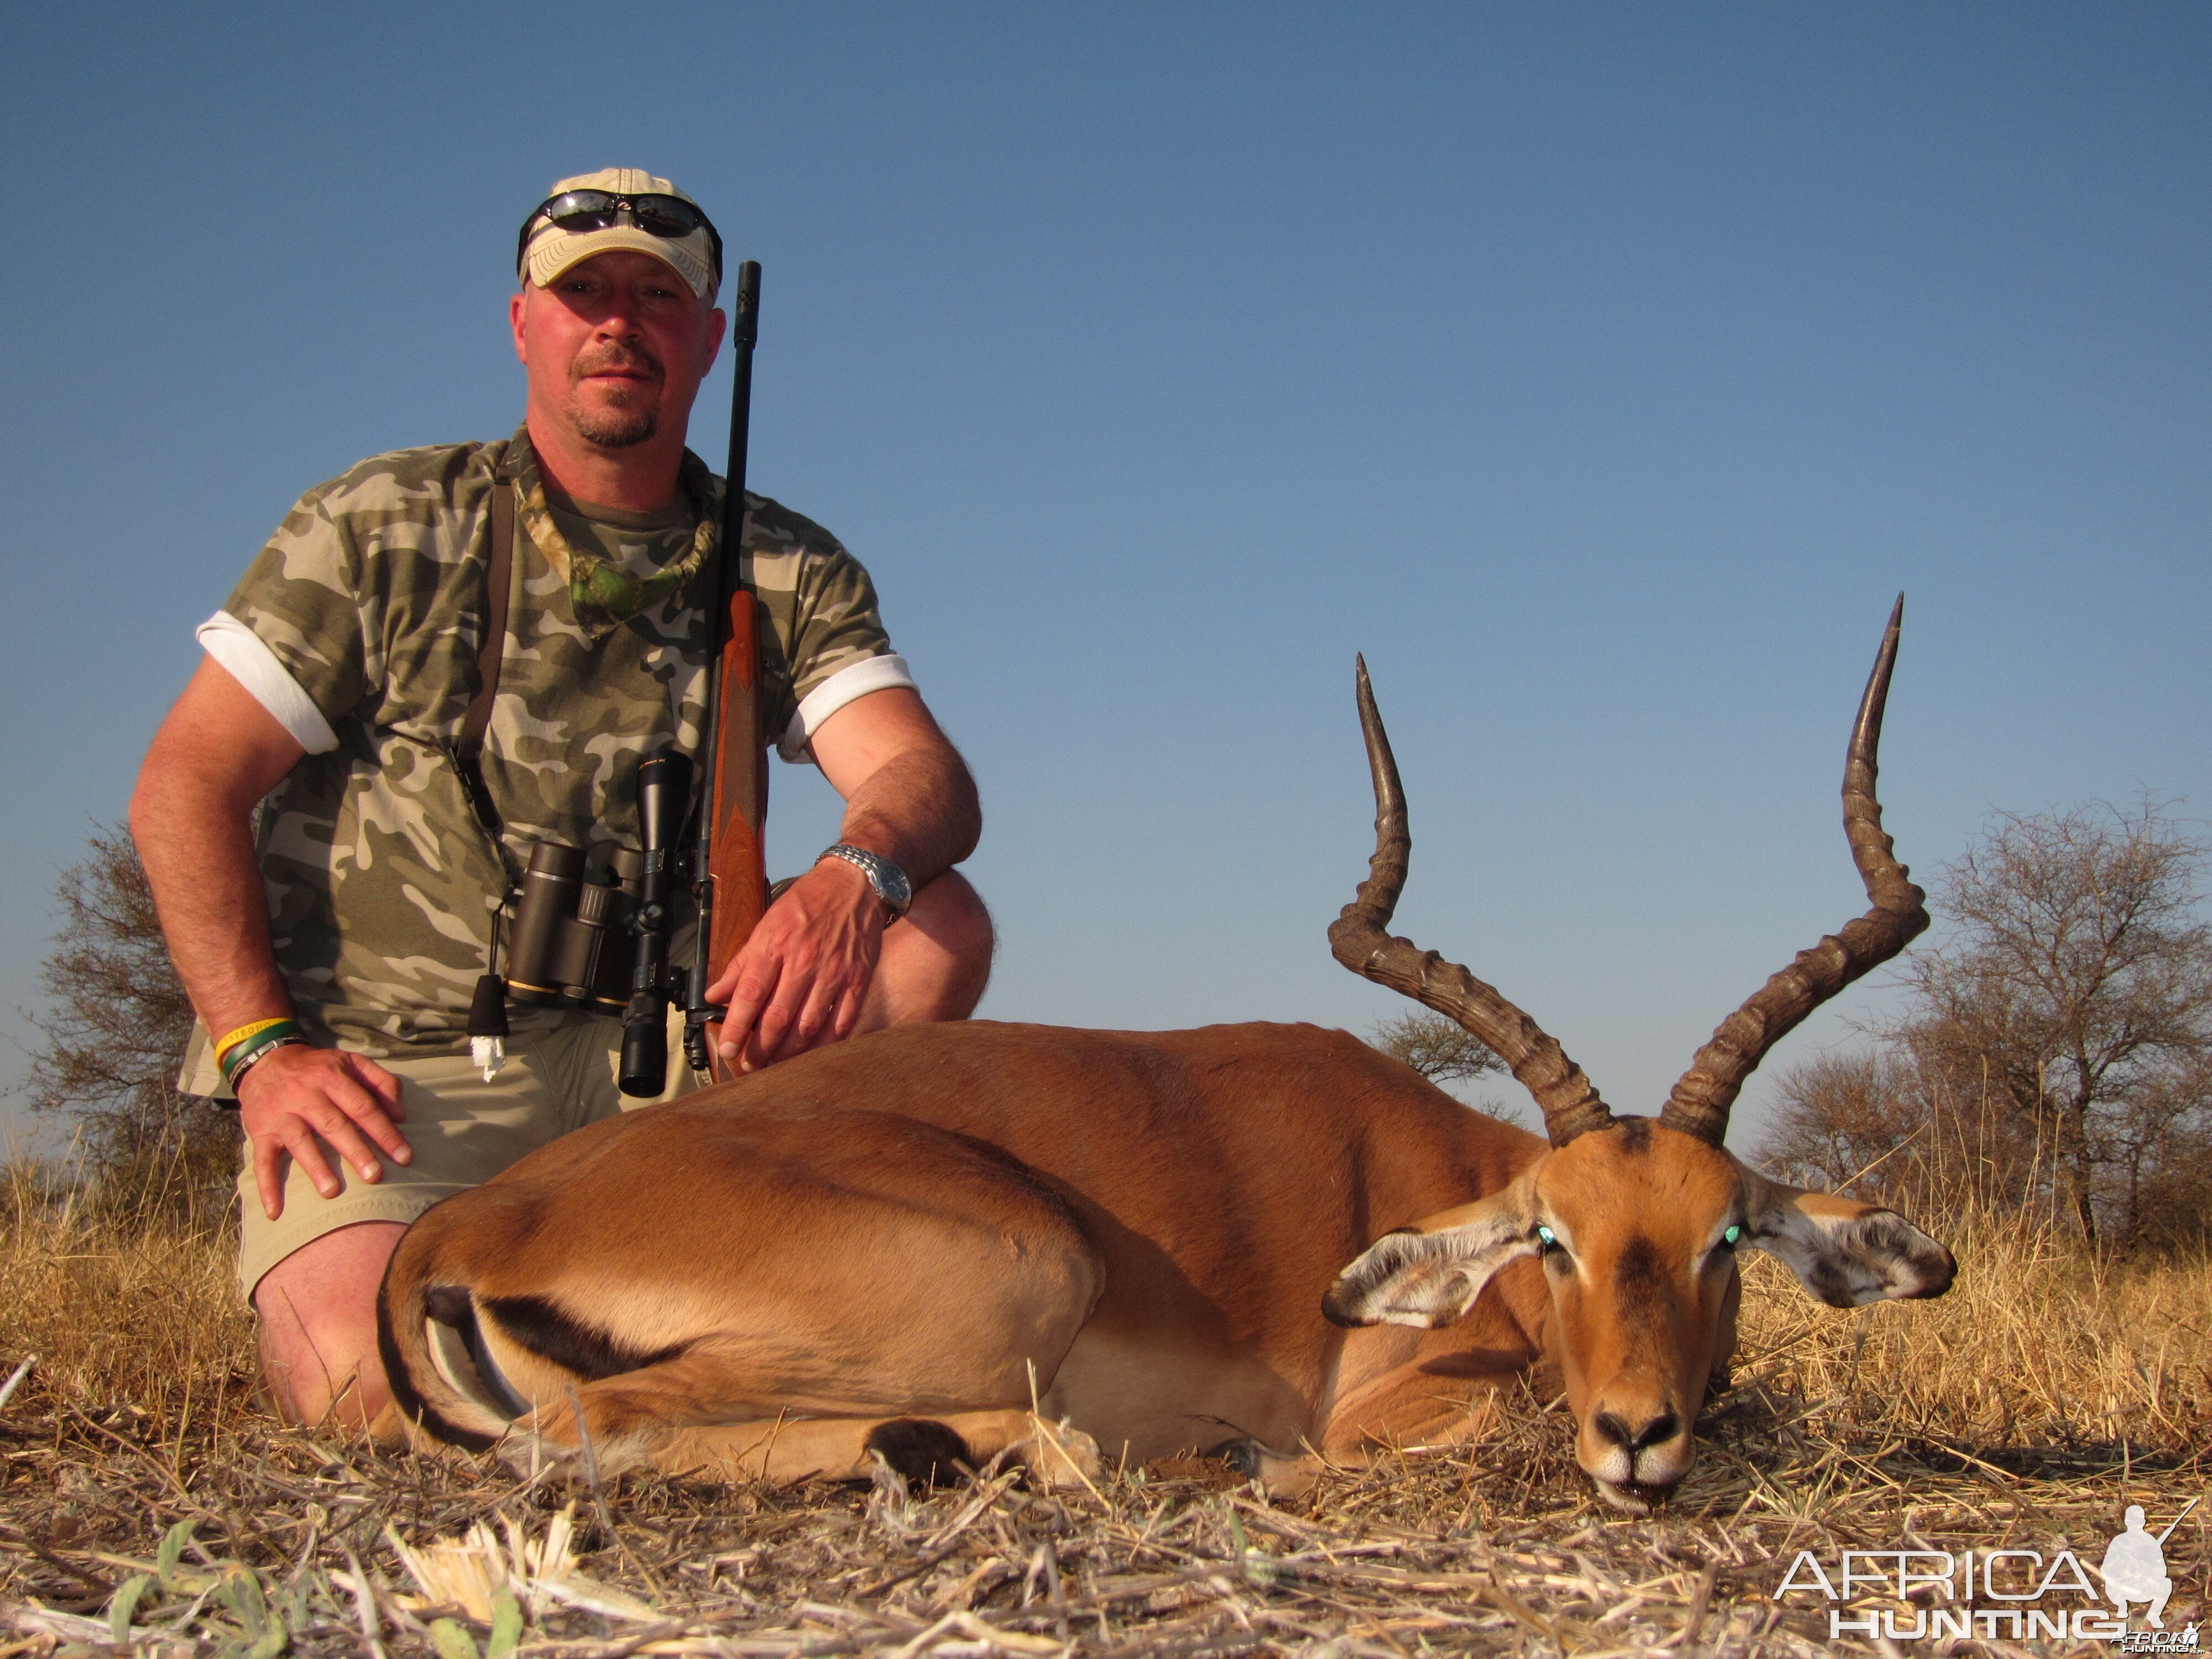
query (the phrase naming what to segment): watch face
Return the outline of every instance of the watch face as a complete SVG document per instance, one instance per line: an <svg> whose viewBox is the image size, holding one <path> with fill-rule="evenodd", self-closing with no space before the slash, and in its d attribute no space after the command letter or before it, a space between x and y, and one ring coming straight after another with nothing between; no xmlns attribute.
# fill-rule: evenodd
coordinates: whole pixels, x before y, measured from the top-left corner
<svg viewBox="0 0 2212 1659"><path fill-rule="evenodd" d="M841 842L824 852L823 857L840 857L861 870L876 896L890 913L890 921L903 915L913 900L910 880L898 866L872 853Z"/></svg>
<svg viewBox="0 0 2212 1659"><path fill-rule="evenodd" d="M878 860L878 872L880 883L879 896L896 915L903 915L911 903L912 895L910 882L902 869L886 861Z"/></svg>

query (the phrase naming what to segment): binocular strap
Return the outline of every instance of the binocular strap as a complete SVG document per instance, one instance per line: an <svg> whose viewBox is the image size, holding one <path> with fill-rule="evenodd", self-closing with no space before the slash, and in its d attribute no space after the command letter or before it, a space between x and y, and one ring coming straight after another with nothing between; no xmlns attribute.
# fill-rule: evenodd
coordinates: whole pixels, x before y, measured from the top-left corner
<svg viewBox="0 0 2212 1659"><path fill-rule="evenodd" d="M477 655L478 687L465 714L455 750L466 788L486 827L496 832L497 818L481 775L479 762L500 678L507 629L516 514L514 483L504 458L495 472L487 569L483 631Z"/></svg>

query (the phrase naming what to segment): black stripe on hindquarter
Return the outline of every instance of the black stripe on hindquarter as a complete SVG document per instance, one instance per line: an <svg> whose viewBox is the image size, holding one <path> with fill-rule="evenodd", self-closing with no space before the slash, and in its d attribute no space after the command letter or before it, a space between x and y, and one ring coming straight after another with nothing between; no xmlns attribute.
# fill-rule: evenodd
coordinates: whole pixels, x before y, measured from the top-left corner
<svg viewBox="0 0 2212 1659"><path fill-rule="evenodd" d="M476 1453L486 1450L495 1443L494 1437L461 1428L446 1420L422 1397L403 1358L391 1322L390 1297L390 1263L376 1301L378 1350L394 1405L404 1417L439 1439Z"/></svg>
<svg viewBox="0 0 2212 1659"><path fill-rule="evenodd" d="M544 1297L486 1297L483 1305L510 1338L540 1358L589 1381L647 1368L679 1355L686 1345L678 1342L651 1352L627 1346L608 1334L578 1319Z"/></svg>
<svg viewBox="0 0 2212 1659"><path fill-rule="evenodd" d="M518 1395L488 1351L470 1292L464 1286L435 1286L426 1294L425 1302L429 1316L461 1334L471 1367L480 1385L492 1398L491 1403L511 1420L527 1415L532 1407Z"/></svg>

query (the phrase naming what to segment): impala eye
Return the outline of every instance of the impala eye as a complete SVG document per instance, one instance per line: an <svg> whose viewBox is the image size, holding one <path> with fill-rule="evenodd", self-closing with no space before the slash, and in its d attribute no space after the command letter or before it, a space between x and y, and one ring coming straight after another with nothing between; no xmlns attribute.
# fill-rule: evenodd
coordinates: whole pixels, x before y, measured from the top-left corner
<svg viewBox="0 0 2212 1659"><path fill-rule="evenodd" d="M1732 1249L1738 1243L1742 1236L1743 1231L1741 1225L1731 1224L1725 1231L1723 1236L1723 1246Z"/></svg>
<svg viewBox="0 0 2212 1659"><path fill-rule="evenodd" d="M1540 1225L1536 1230L1536 1235L1542 1247L1548 1249L1559 1248L1556 1235L1548 1226Z"/></svg>

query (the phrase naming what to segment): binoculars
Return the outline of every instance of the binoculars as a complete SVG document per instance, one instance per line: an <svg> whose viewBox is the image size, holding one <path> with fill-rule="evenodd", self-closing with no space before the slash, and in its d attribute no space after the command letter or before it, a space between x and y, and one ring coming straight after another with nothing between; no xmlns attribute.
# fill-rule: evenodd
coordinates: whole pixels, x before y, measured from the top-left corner
<svg viewBox="0 0 2212 1659"><path fill-rule="evenodd" d="M506 991L512 1001L532 1006L568 1006L624 1018L618 1086L632 1097L652 1097L665 1088L666 1071L666 1005L674 990L669 967L670 894L676 877L679 835L689 802L691 764L683 755L654 756L639 765L638 792L641 851L617 846L596 872L583 849L541 841L531 854L515 915L507 964Z"/></svg>
<svg viewBox="0 0 2212 1659"><path fill-rule="evenodd" d="M604 880L586 877L587 855L581 849L554 842L540 842L531 855L514 919L507 975L507 995L516 1003L536 1006L571 1006L600 1013L620 1014L627 1008L636 958L632 929L642 888L643 856L629 848L614 848Z"/></svg>

